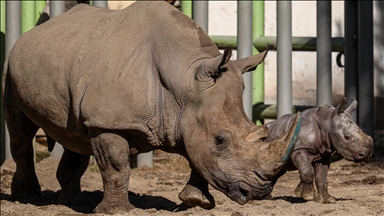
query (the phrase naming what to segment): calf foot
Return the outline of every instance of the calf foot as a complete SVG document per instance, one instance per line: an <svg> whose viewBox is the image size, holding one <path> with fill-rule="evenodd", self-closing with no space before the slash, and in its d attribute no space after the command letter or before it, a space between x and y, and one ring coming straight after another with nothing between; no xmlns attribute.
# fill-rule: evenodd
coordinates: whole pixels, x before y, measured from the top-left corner
<svg viewBox="0 0 384 216"><path fill-rule="evenodd" d="M215 207L215 203L213 198L208 192L207 194L208 198L204 195L202 191L195 187L191 185L187 184L179 194L179 199L181 200L188 205L192 207L199 206L202 208L207 209L211 209Z"/></svg>
<svg viewBox="0 0 384 216"><path fill-rule="evenodd" d="M313 185L311 184L300 183L296 188L294 192L297 197L300 197L308 201L310 201L314 199L314 192Z"/></svg>

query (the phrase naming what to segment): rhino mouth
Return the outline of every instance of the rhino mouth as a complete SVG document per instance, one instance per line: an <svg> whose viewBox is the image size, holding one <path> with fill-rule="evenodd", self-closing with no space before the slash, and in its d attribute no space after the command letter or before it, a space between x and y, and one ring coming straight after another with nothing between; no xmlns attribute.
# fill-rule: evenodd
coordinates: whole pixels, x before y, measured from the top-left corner
<svg viewBox="0 0 384 216"><path fill-rule="evenodd" d="M371 154L355 153L353 155L353 161L356 162L360 162L364 160L369 159L371 156Z"/></svg>
<svg viewBox="0 0 384 216"><path fill-rule="evenodd" d="M252 192L251 188L247 185L243 183L239 183L237 184L232 186L229 191L228 193L228 197L232 200L242 205L246 203L253 198Z"/></svg>

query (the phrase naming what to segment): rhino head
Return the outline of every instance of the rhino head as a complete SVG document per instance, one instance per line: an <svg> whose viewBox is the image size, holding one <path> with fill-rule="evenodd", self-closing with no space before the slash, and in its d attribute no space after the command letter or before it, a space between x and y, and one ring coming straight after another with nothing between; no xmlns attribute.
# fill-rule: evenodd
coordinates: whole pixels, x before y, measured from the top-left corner
<svg viewBox="0 0 384 216"><path fill-rule="evenodd" d="M272 177L278 173L287 160L294 147L295 139L300 127L300 118L298 114L290 130L278 139L269 143L264 141L269 134L266 126L257 126L245 115L242 99L244 85L242 74L255 69L265 58L267 51L251 57L234 61L230 60L231 50L226 48L224 54L204 61L197 67L193 87L189 94L191 102L187 106L182 127L184 131L182 133L189 160L198 173L215 188L227 195L231 199L241 204L245 203L251 199L258 199L263 198L272 191L271 184Z"/></svg>
<svg viewBox="0 0 384 216"><path fill-rule="evenodd" d="M373 139L368 135L363 132L355 123L351 117L351 113L358 107L358 102L353 98L351 103L348 108L344 109L347 102L347 98L343 97L341 102L335 109L332 113L331 120L331 125L330 138L333 145L337 152L341 155L346 159L352 161L358 162L370 157L371 157L373 149Z"/></svg>

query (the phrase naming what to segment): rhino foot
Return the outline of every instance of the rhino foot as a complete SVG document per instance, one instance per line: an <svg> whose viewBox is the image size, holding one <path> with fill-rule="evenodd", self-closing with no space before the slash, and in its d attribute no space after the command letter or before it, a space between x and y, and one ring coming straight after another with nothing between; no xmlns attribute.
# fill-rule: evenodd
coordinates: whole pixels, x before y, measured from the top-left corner
<svg viewBox="0 0 384 216"><path fill-rule="evenodd" d="M112 201L105 201L103 198L103 201L96 207L94 211L95 213L110 214L124 214L135 208L132 204L129 203L129 201L126 201L115 199Z"/></svg>
<svg viewBox="0 0 384 216"><path fill-rule="evenodd" d="M26 201L32 199L41 195L41 188L38 182L38 180L35 173L31 173L30 175L26 175L26 173L20 174L20 172L16 172L14 175L11 186L11 195L12 193L11 199L13 200Z"/></svg>
<svg viewBox="0 0 384 216"><path fill-rule="evenodd" d="M202 208L207 209L211 209L215 207L215 205L214 198L208 193L207 192L208 199L202 192L202 191L195 187L191 185L187 184L179 194L179 199L181 200L186 204L192 207L199 206Z"/></svg>
<svg viewBox="0 0 384 216"><path fill-rule="evenodd" d="M317 194L314 199L314 201L319 203L326 204L332 204L336 203L336 198L328 194L327 195L323 195Z"/></svg>
<svg viewBox="0 0 384 216"><path fill-rule="evenodd" d="M300 183L296 188L294 192L297 197L300 197L308 201L310 201L314 199L314 191L313 184L308 184L300 182Z"/></svg>

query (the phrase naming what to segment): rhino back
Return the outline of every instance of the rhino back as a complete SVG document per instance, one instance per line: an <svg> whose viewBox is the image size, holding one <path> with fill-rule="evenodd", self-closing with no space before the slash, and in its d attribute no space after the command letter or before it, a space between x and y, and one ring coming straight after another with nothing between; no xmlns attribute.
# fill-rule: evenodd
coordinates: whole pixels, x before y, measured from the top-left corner
<svg viewBox="0 0 384 216"><path fill-rule="evenodd" d="M319 119L319 115L317 112L318 108L312 108L304 111L300 113L302 121L301 122L301 126L296 142L295 149L306 149L310 152L315 154L320 146L323 144L322 136L320 128ZM267 141L275 140L289 129L289 126L292 122L294 120L295 114L287 114L276 120L267 124L268 130L268 136ZM321 119L324 123L328 120L325 119ZM324 117L321 113L320 118Z"/></svg>
<svg viewBox="0 0 384 216"><path fill-rule="evenodd" d="M198 60L216 56L220 54L215 45L196 23L165 2L148 2L144 1L135 3L122 11L114 11L81 4L67 12L29 31L18 40L11 52L9 62L9 73L18 88L18 93L26 105L25 112L33 113L30 117L40 126L49 123L81 135L84 131L84 127L95 127L113 129L128 129L132 127L148 131L160 125L162 108L177 107L171 92L182 92L188 90L189 83L183 80L193 80L194 73L187 69Z"/></svg>

